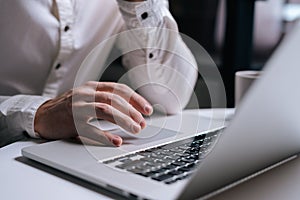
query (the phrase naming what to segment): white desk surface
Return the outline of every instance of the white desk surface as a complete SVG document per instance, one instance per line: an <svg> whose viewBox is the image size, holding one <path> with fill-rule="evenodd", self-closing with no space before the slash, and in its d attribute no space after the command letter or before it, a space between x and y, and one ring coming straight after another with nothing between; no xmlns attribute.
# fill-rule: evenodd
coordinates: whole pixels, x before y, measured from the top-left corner
<svg viewBox="0 0 300 200"><path fill-rule="evenodd" d="M35 145L41 141L33 140L24 142L17 142L0 149L0 193L1 199L7 199L38 200L69 199L76 200L89 199L89 200L118 198L119 197L103 189L58 171L21 157L21 149L26 146ZM290 162L274 169L266 173L237 186L211 199L219 200L224 199L237 200L241 199L245 200L249 199L300 199L300 193L299 187L300 183L300 157ZM211 114L211 110L188 110L184 112L182 123L185 131L191 129L190 122L190 117L200 116L199 124L201 124L200 130L204 130L213 126L221 125L221 120L217 119L213 122L207 119ZM176 118L172 117L167 119L166 127L172 129ZM217 116L219 111L217 109ZM231 113L230 109L228 112Z"/></svg>

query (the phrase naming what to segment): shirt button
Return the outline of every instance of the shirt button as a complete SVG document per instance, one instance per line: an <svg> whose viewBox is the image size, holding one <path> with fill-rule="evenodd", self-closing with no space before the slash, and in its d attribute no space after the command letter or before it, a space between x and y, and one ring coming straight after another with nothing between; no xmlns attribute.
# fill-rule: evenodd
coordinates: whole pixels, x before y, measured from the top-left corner
<svg viewBox="0 0 300 200"><path fill-rule="evenodd" d="M58 63L55 68L57 70L62 66L60 65L62 64Z"/></svg>
<svg viewBox="0 0 300 200"><path fill-rule="evenodd" d="M67 32L70 30L70 26L66 25L64 28L64 31Z"/></svg>
<svg viewBox="0 0 300 200"><path fill-rule="evenodd" d="M149 55L150 60L151 59L155 56L151 53Z"/></svg>
<svg viewBox="0 0 300 200"><path fill-rule="evenodd" d="M144 12L141 16L141 17L144 21L148 16L148 13L146 12Z"/></svg>

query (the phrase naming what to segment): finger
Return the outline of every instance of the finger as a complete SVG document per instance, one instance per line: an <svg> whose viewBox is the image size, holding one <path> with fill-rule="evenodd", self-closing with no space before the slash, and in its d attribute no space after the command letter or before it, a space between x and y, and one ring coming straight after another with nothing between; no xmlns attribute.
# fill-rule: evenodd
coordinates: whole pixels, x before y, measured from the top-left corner
<svg viewBox="0 0 300 200"><path fill-rule="evenodd" d="M88 142L85 144L93 144L93 140L94 142L95 140L94 144L98 144L96 143L99 142L103 144L111 146L112 145L117 146L121 146L121 145L123 141L121 137L99 129L91 125L86 124L85 128L83 129L78 130L78 133L80 137L86 138L88 139L83 139L82 142ZM92 140L92 141L89 141L89 139Z"/></svg>
<svg viewBox="0 0 300 200"><path fill-rule="evenodd" d="M136 134L140 132L141 130L141 126L132 119L132 118L113 107L107 104L101 103L96 103L92 106L94 106L96 112L96 116L92 116L99 119L103 119L111 122L118 125L124 129L132 133Z"/></svg>
<svg viewBox="0 0 300 200"><path fill-rule="evenodd" d="M144 114L149 116L150 115L153 113L153 108L149 102L147 101L140 95L135 92L133 93L132 93L130 98L129 103L138 110Z"/></svg>
<svg viewBox="0 0 300 200"><path fill-rule="evenodd" d="M105 134L105 135L108 139L110 141L116 146L121 146L123 142L123 139L119 136L113 134L107 131L104 131L103 134Z"/></svg>
<svg viewBox="0 0 300 200"><path fill-rule="evenodd" d="M146 124L146 122L144 118L140 112L136 110L133 106L124 99L118 95L112 93L106 92L97 92L95 97L95 101L108 104L112 106L123 113L129 116L130 117L142 127L140 128L145 128Z"/></svg>
<svg viewBox="0 0 300 200"><path fill-rule="evenodd" d="M135 121L129 116L123 113L117 109L110 105L105 103L91 102L92 103L81 102L77 102L73 104L73 117L75 122L86 121L92 118L102 119L108 121L109 121L120 126L126 130L135 134L140 132L142 127L140 124ZM143 123L142 124L144 127Z"/></svg>
<svg viewBox="0 0 300 200"><path fill-rule="evenodd" d="M108 82L91 82L88 84L91 84L98 91L104 91L113 93L118 95L122 97L127 101L140 112L146 115L151 115L153 111L153 109L150 103L144 98L129 87L127 85L123 84Z"/></svg>

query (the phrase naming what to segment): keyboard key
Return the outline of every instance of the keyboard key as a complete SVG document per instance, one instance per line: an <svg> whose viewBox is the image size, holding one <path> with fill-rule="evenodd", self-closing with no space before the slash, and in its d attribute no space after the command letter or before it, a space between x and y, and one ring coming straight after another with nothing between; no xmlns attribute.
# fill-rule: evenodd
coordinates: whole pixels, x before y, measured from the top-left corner
<svg viewBox="0 0 300 200"><path fill-rule="evenodd" d="M177 170L184 172L188 172L194 169L194 166L191 166L187 167L182 167Z"/></svg>
<svg viewBox="0 0 300 200"><path fill-rule="evenodd" d="M163 175L156 177L150 177L153 179L159 181L163 181L169 179L171 179L173 176L170 174L163 174Z"/></svg>
<svg viewBox="0 0 300 200"><path fill-rule="evenodd" d="M177 168L178 166L170 164L171 165L168 165L162 168L162 169L169 170L173 170Z"/></svg>
<svg viewBox="0 0 300 200"><path fill-rule="evenodd" d="M137 155L144 156L144 157L150 155L151 153L152 152L141 151L143 152L138 152Z"/></svg>
<svg viewBox="0 0 300 200"><path fill-rule="evenodd" d="M180 161L176 161L172 163L172 165L179 166L183 166L187 163Z"/></svg>
<svg viewBox="0 0 300 200"><path fill-rule="evenodd" d="M196 159L192 158L181 158L181 162L182 161L186 163L194 163Z"/></svg>
<svg viewBox="0 0 300 200"><path fill-rule="evenodd" d="M122 169L132 169L130 168L137 166L146 164L145 163L145 162L138 160L137 160L127 163L125 163L115 166Z"/></svg>
<svg viewBox="0 0 300 200"><path fill-rule="evenodd" d="M172 170L174 171L169 171L171 172L167 173L173 176L179 175L185 172L177 170Z"/></svg>
<svg viewBox="0 0 300 200"><path fill-rule="evenodd" d="M177 148L173 148L175 149L171 149L169 150L173 153L182 153L183 151L184 150ZM168 153L168 155L169 155L169 154Z"/></svg>

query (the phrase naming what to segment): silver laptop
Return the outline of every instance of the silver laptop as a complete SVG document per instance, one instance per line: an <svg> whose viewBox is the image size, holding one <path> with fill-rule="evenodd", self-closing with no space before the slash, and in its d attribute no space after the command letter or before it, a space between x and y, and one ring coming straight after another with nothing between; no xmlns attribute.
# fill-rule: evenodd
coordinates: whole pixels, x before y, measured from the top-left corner
<svg viewBox="0 0 300 200"><path fill-rule="evenodd" d="M90 146L78 144L70 141L55 141L22 149L22 155L34 160L123 195L130 198L151 199L183 199L206 198L237 183L287 160L294 157L300 150L300 125L299 121L300 111L299 107L300 97L300 92L298 88L300 84L300 59L299 55L300 49L300 29L299 24L295 29L283 42L266 65L264 75L257 81L246 95L243 102L239 106L234 118L225 129L215 129L210 131L174 139L174 132L166 129L160 130L161 133L149 139L136 139L126 143L120 148L116 148L104 146ZM148 127L148 131L157 131L155 127Z"/></svg>

